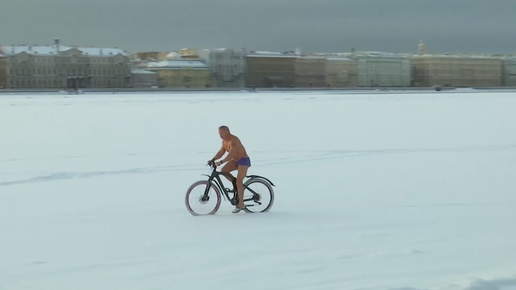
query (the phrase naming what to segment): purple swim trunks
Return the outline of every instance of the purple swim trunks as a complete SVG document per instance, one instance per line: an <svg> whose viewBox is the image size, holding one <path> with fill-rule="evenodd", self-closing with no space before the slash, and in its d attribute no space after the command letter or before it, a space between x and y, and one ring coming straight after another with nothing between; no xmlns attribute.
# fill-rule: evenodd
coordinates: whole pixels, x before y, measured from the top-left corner
<svg viewBox="0 0 516 290"><path fill-rule="evenodd" d="M236 161L236 165L239 166L246 166L250 167L251 165L250 158L248 157L244 157Z"/></svg>

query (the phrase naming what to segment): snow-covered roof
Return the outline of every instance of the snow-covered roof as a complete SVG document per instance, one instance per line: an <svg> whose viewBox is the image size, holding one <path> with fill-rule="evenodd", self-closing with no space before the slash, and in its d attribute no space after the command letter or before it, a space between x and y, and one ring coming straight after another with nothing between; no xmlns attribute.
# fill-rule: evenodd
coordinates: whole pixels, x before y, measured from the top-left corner
<svg viewBox="0 0 516 290"><path fill-rule="evenodd" d="M263 51L251 51L252 54L259 54L274 55L282 55L282 53L280 52Z"/></svg>
<svg viewBox="0 0 516 290"><path fill-rule="evenodd" d="M301 60L323 60L327 59L323 56L308 55L306 56L299 56L298 59Z"/></svg>
<svg viewBox="0 0 516 290"><path fill-rule="evenodd" d="M147 68L182 68L186 67L193 68L209 68L204 62L200 61L192 60L193 61L179 60L174 60L170 61L165 61L151 62L147 63Z"/></svg>
<svg viewBox="0 0 516 290"><path fill-rule="evenodd" d="M354 60L349 58L341 57L327 57L326 60L329 61L356 61Z"/></svg>
<svg viewBox="0 0 516 290"><path fill-rule="evenodd" d="M351 55L358 57L362 57L379 58L407 58L407 56L403 54L391 53L387 52L367 51L359 52L357 52Z"/></svg>
<svg viewBox="0 0 516 290"><path fill-rule="evenodd" d="M241 48L211 48L209 49L204 49L199 51L212 52L242 52L245 50Z"/></svg>
<svg viewBox="0 0 516 290"><path fill-rule="evenodd" d="M1 49L5 54L10 55L18 54L24 52L28 54L37 55L56 55L58 51L56 46L29 46L25 45L23 46L2 46ZM119 54L123 55L128 56L128 55L124 50L116 48L104 48L82 47L72 47L60 45L59 47L59 51L63 52L73 48L75 48L81 51L86 55L97 56L113 56Z"/></svg>
<svg viewBox="0 0 516 290"><path fill-rule="evenodd" d="M85 54L97 56L102 55L115 55L119 54L127 56L129 56L129 54L124 51L124 50L116 48L93 48L79 47L78 49L84 52Z"/></svg>
<svg viewBox="0 0 516 290"><path fill-rule="evenodd" d="M181 55L179 53L175 52L171 52L169 53L165 56L169 59L176 59L181 58Z"/></svg>
<svg viewBox="0 0 516 290"><path fill-rule="evenodd" d="M473 59L499 59L501 58L487 55L476 55L470 54L472 55L464 54L424 54L420 55L414 55L410 57L415 58L453 58L468 59L466 58Z"/></svg>
<svg viewBox="0 0 516 290"><path fill-rule="evenodd" d="M245 57L256 58L297 58L300 56L292 55L256 55L250 54Z"/></svg>
<svg viewBox="0 0 516 290"><path fill-rule="evenodd" d="M149 70L137 69L133 69L132 68L131 73L136 74L156 74L156 72L148 71Z"/></svg>
<svg viewBox="0 0 516 290"><path fill-rule="evenodd" d="M250 57L267 57L286 58L297 58L301 57L299 55L291 54L287 54L279 52L259 51L252 51L245 56Z"/></svg>

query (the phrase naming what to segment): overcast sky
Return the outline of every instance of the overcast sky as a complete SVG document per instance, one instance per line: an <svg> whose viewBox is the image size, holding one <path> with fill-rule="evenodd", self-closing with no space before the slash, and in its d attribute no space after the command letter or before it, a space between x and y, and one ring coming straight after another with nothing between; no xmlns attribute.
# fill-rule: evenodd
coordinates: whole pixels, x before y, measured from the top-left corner
<svg viewBox="0 0 516 290"><path fill-rule="evenodd" d="M415 52L420 38L425 41L428 51L443 52L483 52L516 53L516 0L255 0L24 0L2 0L0 6L0 44L52 44L54 38L60 38L63 45L81 45L111 47L117 46L132 51L169 51L183 48L228 47L237 48L244 47L250 50L287 51L298 47L303 51L347 52L353 49L398 52Z"/></svg>

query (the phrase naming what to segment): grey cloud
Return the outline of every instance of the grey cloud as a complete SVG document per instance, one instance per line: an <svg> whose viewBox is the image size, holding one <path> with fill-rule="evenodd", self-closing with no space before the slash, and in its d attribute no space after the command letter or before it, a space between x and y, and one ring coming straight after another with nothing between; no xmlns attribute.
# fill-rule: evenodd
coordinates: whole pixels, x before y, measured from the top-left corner
<svg viewBox="0 0 516 290"><path fill-rule="evenodd" d="M189 1L155 0L144 1L126 0L98 0L80 1L58 0L25 0L11 1L2 4L0 11L0 43L5 44L17 43L48 44L56 37L62 38L63 43L100 46L118 46L133 51L160 50L173 50L185 47L228 47L284 51L298 47L305 51L348 51L353 48L364 50L379 50L396 52L416 51L419 39L424 39L429 50L444 52L516 52L516 18L513 13L516 9L516 0L331 0L311 1L303 0L289 1L259 0L193 0Z"/></svg>

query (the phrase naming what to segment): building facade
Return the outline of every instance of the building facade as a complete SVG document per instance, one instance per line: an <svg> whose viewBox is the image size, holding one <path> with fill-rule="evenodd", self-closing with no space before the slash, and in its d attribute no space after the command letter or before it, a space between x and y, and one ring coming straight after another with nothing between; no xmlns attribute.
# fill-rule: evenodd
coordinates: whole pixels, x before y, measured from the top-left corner
<svg viewBox="0 0 516 290"><path fill-rule="evenodd" d="M506 86L516 86L516 59L505 59L503 62L503 85Z"/></svg>
<svg viewBox="0 0 516 290"><path fill-rule="evenodd" d="M295 87L295 61L300 56L293 54L270 52L252 52L246 55L246 86L255 88L266 87Z"/></svg>
<svg viewBox="0 0 516 290"><path fill-rule="evenodd" d="M468 56L438 55L417 55L412 58L414 86L443 86L464 87L487 86L502 86L502 60L497 58Z"/></svg>
<svg viewBox="0 0 516 290"><path fill-rule="evenodd" d="M221 49L214 49L204 50L199 53L200 57L206 60L207 63L210 68L211 80L213 87L220 87L241 88L245 87L246 57L246 52L242 49L229 49L223 48Z"/></svg>
<svg viewBox="0 0 516 290"><path fill-rule="evenodd" d="M7 89L9 86L9 82L8 77L9 75L8 58L4 55L0 53L0 89Z"/></svg>
<svg viewBox="0 0 516 290"><path fill-rule="evenodd" d="M158 85L158 73L150 71L139 69L132 69L131 74L132 72L132 82L131 87L136 88L144 88L157 87Z"/></svg>
<svg viewBox="0 0 516 290"><path fill-rule="evenodd" d="M330 57L326 59L325 71L326 77L326 87L358 87L358 61L349 58L339 57Z"/></svg>
<svg viewBox="0 0 516 290"><path fill-rule="evenodd" d="M203 61L197 60L192 60L188 61L184 60L170 60L172 61L152 62L147 64L146 70L156 72L158 76L158 86L162 88L203 88L211 86L210 77L210 69Z"/></svg>
<svg viewBox="0 0 516 290"><path fill-rule="evenodd" d="M122 88L130 86L131 77L130 58L124 51L119 49L71 47L61 46L57 40L55 46L4 46L0 48L7 57L9 64L8 88L29 89L40 89L47 88L51 89L80 88Z"/></svg>
<svg viewBox="0 0 516 290"><path fill-rule="evenodd" d="M411 85L411 66L410 59L402 56L380 55L367 55L358 57L358 85L362 87L374 87L378 86L387 87L407 87Z"/></svg>
<svg viewBox="0 0 516 290"><path fill-rule="evenodd" d="M295 83L296 87L326 87L326 68L325 70L326 61L325 57L311 56L303 56L295 59Z"/></svg>

